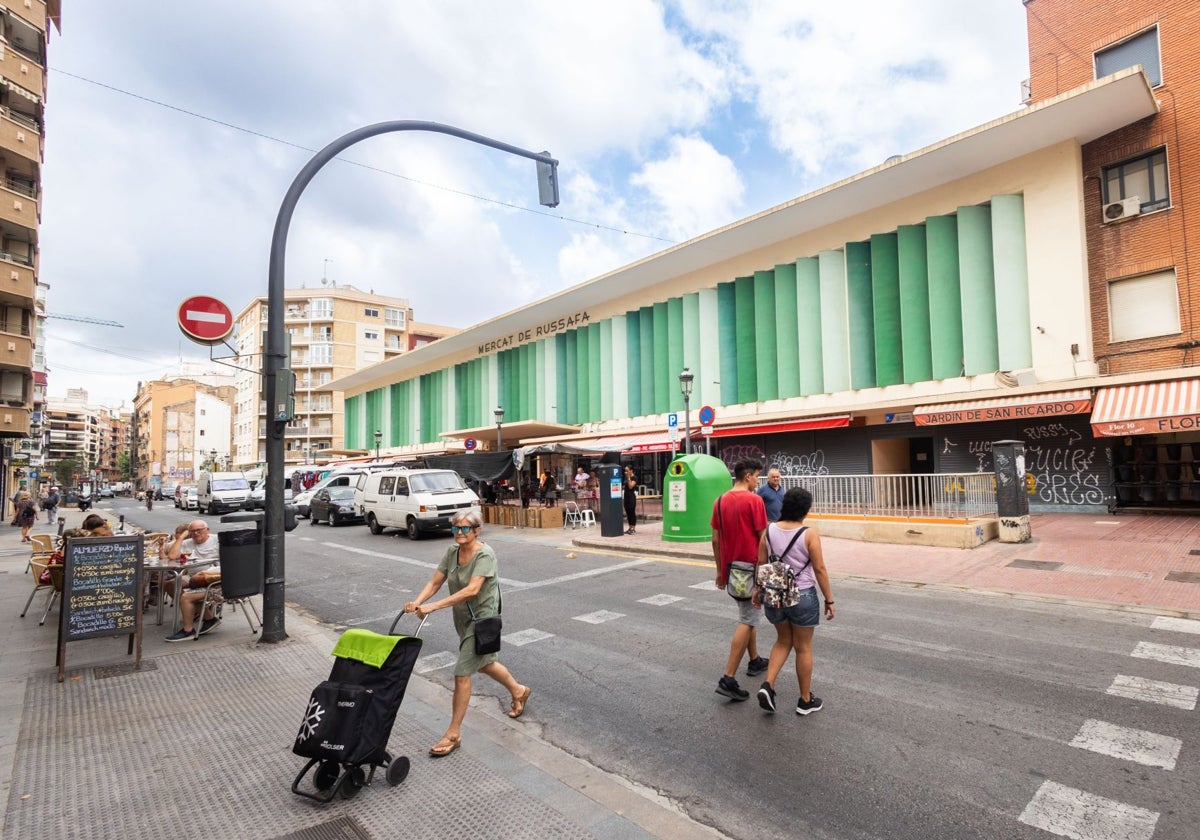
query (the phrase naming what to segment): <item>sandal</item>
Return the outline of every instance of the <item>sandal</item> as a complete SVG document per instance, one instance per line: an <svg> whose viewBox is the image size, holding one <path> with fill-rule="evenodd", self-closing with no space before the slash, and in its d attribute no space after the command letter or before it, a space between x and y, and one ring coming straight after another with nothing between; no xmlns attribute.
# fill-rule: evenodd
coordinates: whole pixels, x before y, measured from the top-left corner
<svg viewBox="0 0 1200 840"><path fill-rule="evenodd" d="M528 685L523 692L512 700L508 716L513 719L521 717L525 709L525 706L531 696L532 690Z"/></svg>
<svg viewBox="0 0 1200 840"><path fill-rule="evenodd" d="M456 735L452 736L448 735L442 738L437 744L430 748L429 753L430 757L443 757L448 755L461 746L461 735Z"/></svg>

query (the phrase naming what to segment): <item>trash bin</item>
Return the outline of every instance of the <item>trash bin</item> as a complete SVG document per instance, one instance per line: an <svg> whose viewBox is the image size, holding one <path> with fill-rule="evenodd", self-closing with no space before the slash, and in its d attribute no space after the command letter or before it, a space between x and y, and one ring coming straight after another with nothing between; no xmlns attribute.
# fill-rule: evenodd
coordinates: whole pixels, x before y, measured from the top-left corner
<svg viewBox="0 0 1200 840"><path fill-rule="evenodd" d="M711 521L714 503L719 496L732 487L732 479L727 466L720 459L704 454L687 454L676 458L669 464L664 482L663 528L662 540L673 542L707 542L712 540Z"/></svg>
<svg viewBox="0 0 1200 840"><path fill-rule="evenodd" d="M222 518L222 522L251 520L233 520L237 516L258 517L254 527L219 531L217 535L223 588L238 592L237 598L262 593L264 585L264 560L261 527L261 514L233 514Z"/></svg>

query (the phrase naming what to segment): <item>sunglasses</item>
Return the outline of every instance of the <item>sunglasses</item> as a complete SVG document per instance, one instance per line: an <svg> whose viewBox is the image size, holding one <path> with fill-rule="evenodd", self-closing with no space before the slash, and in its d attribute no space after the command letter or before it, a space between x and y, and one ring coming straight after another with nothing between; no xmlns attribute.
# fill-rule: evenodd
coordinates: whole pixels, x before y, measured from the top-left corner
<svg viewBox="0 0 1200 840"><path fill-rule="evenodd" d="M474 530L475 526L451 526L451 534L465 534L469 533Z"/></svg>

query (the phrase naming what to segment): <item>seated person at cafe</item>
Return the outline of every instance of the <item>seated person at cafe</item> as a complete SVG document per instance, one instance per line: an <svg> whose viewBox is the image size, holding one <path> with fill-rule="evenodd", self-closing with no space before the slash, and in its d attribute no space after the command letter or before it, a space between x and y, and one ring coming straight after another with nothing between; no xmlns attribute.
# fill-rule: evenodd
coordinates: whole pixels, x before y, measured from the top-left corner
<svg viewBox="0 0 1200 840"><path fill-rule="evenodd" d="M185 556L186 562L211 561L212 565L189 576L184 574L180 579L183 591L179 598L181 614L181 629L167 638L168 642L182 641L194 637L197 614L205 598L204 587L220 580L219 555L219 543L203 520L195 520L188 524L187 539L177 530L176 536L166 549L168 559L177 560ZM201 619L199 636L209 632L220 622L212 614L210 608Z"/></svg>
<svg viewBox="0 0 1200 840"><path fill-rule="evenodd" d="M83 530L87 531L89 536L95 537L100 536L113 536L114 534L104 517L97 514L89 514L83 521L81 526Z"/></svg>

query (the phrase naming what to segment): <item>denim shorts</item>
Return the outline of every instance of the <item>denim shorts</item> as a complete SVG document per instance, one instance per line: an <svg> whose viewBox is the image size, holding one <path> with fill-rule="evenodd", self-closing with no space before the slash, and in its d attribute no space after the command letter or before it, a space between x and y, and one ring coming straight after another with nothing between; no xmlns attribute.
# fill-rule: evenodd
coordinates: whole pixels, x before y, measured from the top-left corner
<svg viewBox="0 0 1200 840"><path fill-rule="evenodd" d="M800 599L797 604L786 608L765 607L765 616L770 624L777 625L787 621L795 627L814 627L819 624L820 614L819 602L815 586L800 591Z"/></svg>

